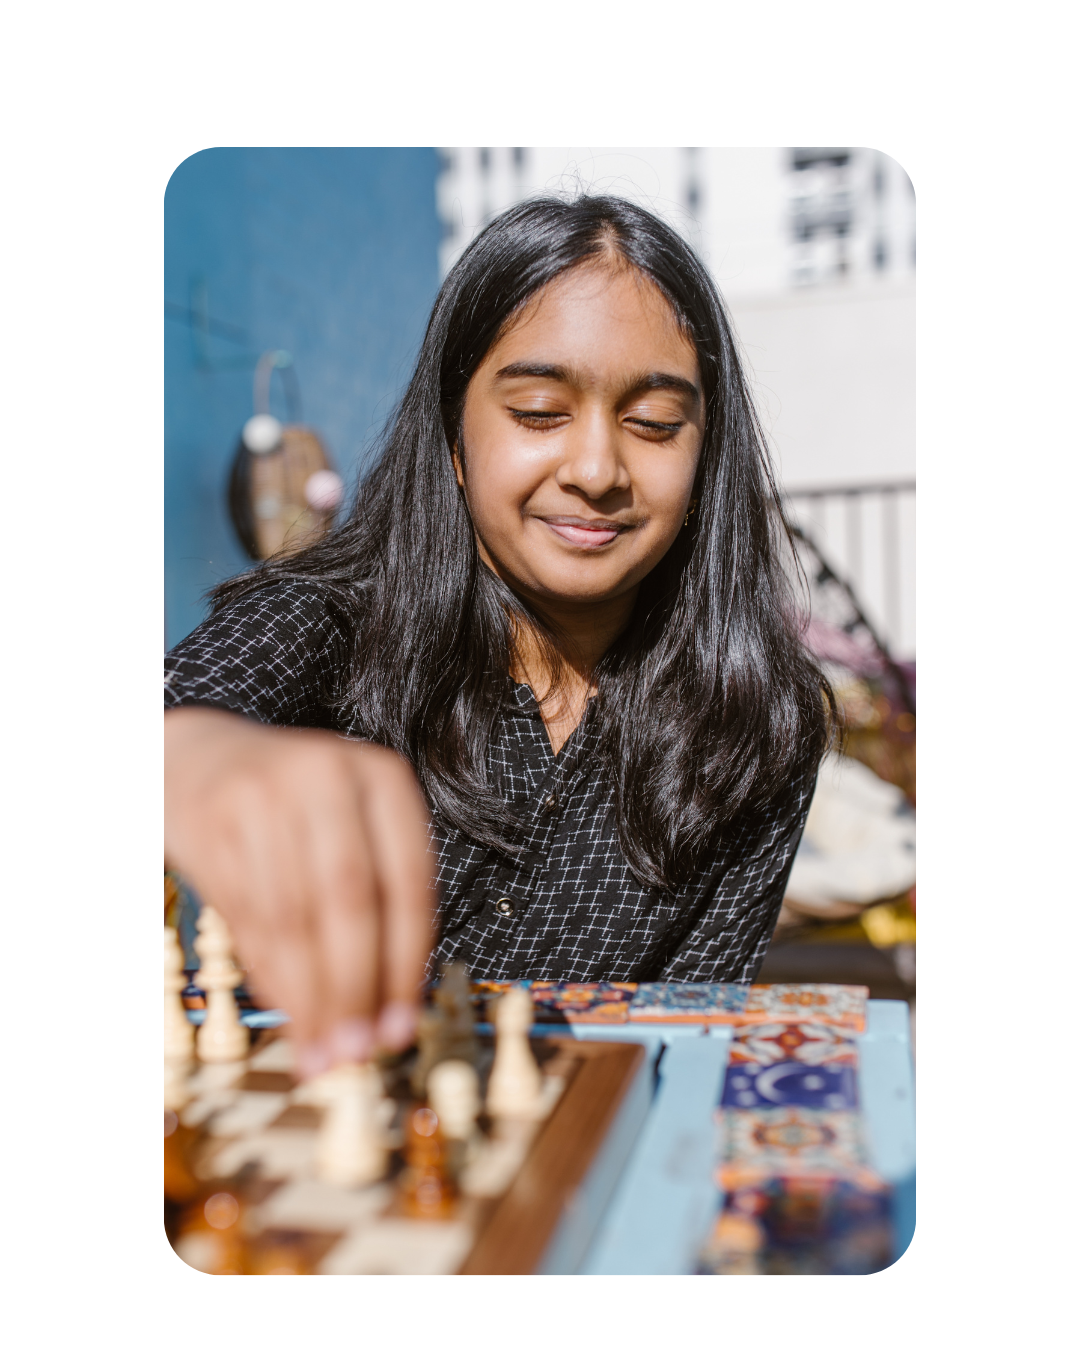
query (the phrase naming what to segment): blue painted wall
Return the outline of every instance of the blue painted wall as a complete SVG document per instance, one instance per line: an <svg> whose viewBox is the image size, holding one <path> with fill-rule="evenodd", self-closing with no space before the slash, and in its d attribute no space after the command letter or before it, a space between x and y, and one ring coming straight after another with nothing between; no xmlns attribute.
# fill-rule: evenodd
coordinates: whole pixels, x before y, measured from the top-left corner
<svg viewBox="0 0 1080 1350"><path fill-rule="evenodd" d="M211 149L183 161L169 181L165 202L165 450L166 642L172 646L204 617L206 589L249 565L234 537L225 500L226 478L242 425L252 411L252 375L259 352L272 348L290 351L301 393L303 421L318 430L350 488L407 379L438 287L435 149ZM272 378L271 411L286 414L281 376Z"/></svg>

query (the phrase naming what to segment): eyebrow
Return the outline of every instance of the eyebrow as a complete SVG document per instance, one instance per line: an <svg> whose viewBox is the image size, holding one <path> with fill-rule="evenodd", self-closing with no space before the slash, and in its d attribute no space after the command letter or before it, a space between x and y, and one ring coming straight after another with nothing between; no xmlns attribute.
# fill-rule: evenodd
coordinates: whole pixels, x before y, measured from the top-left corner
<svg viewBox="0 0 1080 1350"><path fill-rule="evenodd" d="M633 378L626 390L624 396L647 390L669 389L685 394L696 402L701 400L701 391L695 383L680 376L664 372L650 372ZM496 371L495 380L527 377L551 380L572 385L578 382L569 368L558 364L514 362Z"/></svg>

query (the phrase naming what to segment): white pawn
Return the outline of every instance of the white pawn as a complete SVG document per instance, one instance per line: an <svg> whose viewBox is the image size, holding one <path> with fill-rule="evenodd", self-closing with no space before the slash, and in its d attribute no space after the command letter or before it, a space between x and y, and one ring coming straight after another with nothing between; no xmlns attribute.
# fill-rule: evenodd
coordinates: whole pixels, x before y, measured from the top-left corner
<svg viewBox="0 0 1080 1350"><path fill-rule="evenodd" d="M322 1075L312 1085L312 1096L327 1108L316 1142L315 1169L318 1179L331 1184L350 1187L370 1184L384 1177L387 1166L387 1127L394 1104L383 1097L381 1076L376 1066L370 1064L342 1064Z"/></svg>
<svg viewBox="0 0 1080 1350"><path fill-rule="evenodd" d="M204 905L197 922L199 933L194 945L201 959L198 981L206 996L206 1017L196 1036L196 1047L199 1058L208 1063L231 1062L245 1058L249 1049L249 1036L241 1021L233 990L243 979L232 958L231 941L225 922L214 909Z"/></svg>
<svg viewBox="0 0 1080 1350"><path fill-rule="evenodd" d="M187 1061L192 1057L194 1048L194 1029L188 1018L181 999L181 993L185 985L183 973L183 957L175 930L167 925L164 929L164 1052L166 1060Z"/></svg>
<svg viewBox="0 0 1080 1350"><path fill-rule="evenodd" d="M488 1114L495 1120L535 1120L543 1113L542 1076L529 1044L529 1029L533 1021L533 1004L528 990L513 986L495 1003L494 1016L496 1031L495 1057L489 1080L486 1103Z"/></svg>
<svg viewBox="0 0 1080 1350"><path fill-rule="evenodd" d="M427 1081L427 1092L430 1105L439 1119L441 1131L445 1138L460 1141L467 1144L473 1142L478 1134L476 1122L480 1109L478 1074L472 1065L462 1060L451 1059L440 1062L430 1071Z"/></svg>

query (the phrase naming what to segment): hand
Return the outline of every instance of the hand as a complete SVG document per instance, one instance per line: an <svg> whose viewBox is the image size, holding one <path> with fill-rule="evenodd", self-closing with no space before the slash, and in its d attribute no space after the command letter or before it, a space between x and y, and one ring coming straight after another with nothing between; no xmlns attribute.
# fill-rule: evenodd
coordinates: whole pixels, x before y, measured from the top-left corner
<svg viewBox="0 0 1080 1350"><path fill-rule="evenodd" d="M410 1043L415 1026L423 971L434 940L435 864L429 842L427 809L411 768L393 752L322 731L269 727L225 711L194 707L165 713L165 857L227 921L240 959L262 1003L288 1011L301 1074L308 1078L336 1062L366 1059L377 1046L398 1050Z"/></svg>

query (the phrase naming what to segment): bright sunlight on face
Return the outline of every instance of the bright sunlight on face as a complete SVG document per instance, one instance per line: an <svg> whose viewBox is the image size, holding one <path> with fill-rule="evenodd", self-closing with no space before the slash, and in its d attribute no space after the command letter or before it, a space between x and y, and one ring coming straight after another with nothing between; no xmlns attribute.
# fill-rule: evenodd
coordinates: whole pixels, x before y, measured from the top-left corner
<svg viewBox="0 0 1080 1350"><path fill-rule="evenodd" d="M484 561L525 600L550 613L611 605L632 606L637 587L673 544L688 512L705 426L697 353L655 284L628 266L599 263L572 268L539 292L487 354L468 385L456 463Z"/></svg>

